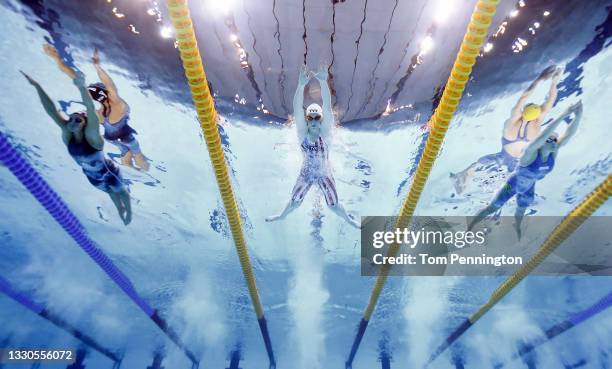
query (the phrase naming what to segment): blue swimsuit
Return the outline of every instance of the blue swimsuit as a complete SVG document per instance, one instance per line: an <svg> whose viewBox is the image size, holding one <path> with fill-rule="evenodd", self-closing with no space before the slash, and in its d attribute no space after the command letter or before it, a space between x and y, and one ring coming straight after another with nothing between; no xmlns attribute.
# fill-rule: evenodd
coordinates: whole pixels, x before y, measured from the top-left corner
<svg viewBox="0 0 612 369"><path fill-rule="evenodd" d="M524 208L528 206L533 202L534 198L535 183L551 172L555 164L555 156L552 152L548 157L546 161L542 161L540 152L538 152L537 157L532 163L527 166L519 166L508 180L501 193L493 204L497 207L502 207L512 196L517 195L517 205Z"/></svg>
<svg viewBox="0 0 612 369"><path fill-rule="evenodd" d="M516 138L512 140L502 136L501 142L502 146L502 150L497 153L484 156L479 159L477 162L485 166L485 170L491 169L492 166L499 167L505 165L510 172L514 170L518 163L519 159L511 155L506 151L505 147L510 144L517 142L529 142L527 135L528 126L531 121L530 121L525 124L521 122ZM523 134L520 134L522 130Z"/></svg>
<svg viewBox="0 0 612 369"><path fill-rule="evenodd" d="M129 116L130 112L129 107L125 114L117 123L111 124L108 117L104 117L103 127L104 125L104 138L110 143L116 146L120 149L122 157L130 151L134 154L138 154L141 152L138 142L134 136L137 132L129 124Z"/></svg>
<svg viewBox="0 0 612 369"><path fill-rule="evenodd" d="M72 137L68 144L68 152L78 165L79 165L89 181L93 186L107 193L113 193L122 192L124 188L119 170L112 161L105 159L102 151L96 149L89 144L84 137L79 143Z"/></svg>

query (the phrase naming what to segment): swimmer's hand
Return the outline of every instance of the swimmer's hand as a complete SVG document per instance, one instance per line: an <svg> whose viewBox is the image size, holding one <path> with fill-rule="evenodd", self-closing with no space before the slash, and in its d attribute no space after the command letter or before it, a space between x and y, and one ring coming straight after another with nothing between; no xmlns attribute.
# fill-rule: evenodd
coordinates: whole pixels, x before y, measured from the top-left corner
<svg viewBox="0 0 612 369"><path fill-rule="evenodd" d="M311 77L311 74L307 69L306 65L303 65L300 71L299 80L298 82L300 86L305 86L309 81Z"/></svg>
<svg viewBox="0 0 612 369"><path fill-rule="evenodd" d="M577 113L575 114L582 113L583 109L582 101L581 100L579 101L571 106L570 106L569 110L572 112Z"/></svg>
<svg viewBox="0 0 612 369"><path fill-rule="evenodd" d="M553 77L558 69L556 65L552 65L543 70L538 78L543 80L546 79Z"/></svg>
<svg viewBox="0 0 612 369"><path fill-rule="evenodd" d="M583 113L583 107L582 102L581 100L576 103L572 105L567 109L566 114L569 115L573 113L576 116L572 120L567 123L569 124L573 123L580 119Z"/></svg>
<svg viewBox="0 0 612 369"><path fill-rule="evenodd" d="M577 115L581 115L583 111L583 107L582 102L581 100L573 104L566 109L564 114L569 116L570 115L573 113ZM571 121L573 122L575 119Z"/></svg>
<svg viewBox="0 0 612 369"><path fill-rule="evenodd" d="M99 52L97 48L93 50L95 51L94 52L92 57L92 61L94 65L96 65L100 64L100 61Z"/></svg>
<svg viewBox="0 0 612 369"><path fill-rule="evenodd" d="M32 86L39 86L39 83L33 79L27 74L24 72L20 70L20 72L28 81Z"/></svg>
<svg viewBox="0 0 612 369"><path fill-rule="evenodd" d="M558 82L563 72L563 68L561 67L557 67L552 75L552 79L554 82Z"/></svg>
<svg viewBox="0 0 612 369"><path fill-rule="evenodd" d="M319 69L314 75L315 78L320 81L327 81L328 77L328 70L327 66L323 65L322 64L319 68Z"/></svg>

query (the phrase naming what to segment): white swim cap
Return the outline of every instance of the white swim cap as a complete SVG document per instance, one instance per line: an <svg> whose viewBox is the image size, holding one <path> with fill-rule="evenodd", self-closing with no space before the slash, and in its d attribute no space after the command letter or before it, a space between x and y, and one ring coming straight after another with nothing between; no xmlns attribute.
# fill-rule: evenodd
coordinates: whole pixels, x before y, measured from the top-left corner
<svg viewBox="0 0 612 369"><path fill-rule="evenodd" d="M308 106L306 110L306 116L313 116L311 117L318 116L322 116L322 107L319 105L315 103L313 103Z"/></svg>

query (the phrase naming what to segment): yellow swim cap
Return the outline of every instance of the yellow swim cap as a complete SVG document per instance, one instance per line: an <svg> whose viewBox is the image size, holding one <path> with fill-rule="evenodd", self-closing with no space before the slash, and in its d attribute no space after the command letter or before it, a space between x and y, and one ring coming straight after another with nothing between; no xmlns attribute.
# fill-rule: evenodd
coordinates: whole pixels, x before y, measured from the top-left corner
<svg viewBox="0 0 612 369"><path fill-rule="evenodd" d="M542 109L541 109L540 105L532 103L526 105L523 109L522 114L522 118L526 121L531 121L535 120L540 117Z"/></svg>

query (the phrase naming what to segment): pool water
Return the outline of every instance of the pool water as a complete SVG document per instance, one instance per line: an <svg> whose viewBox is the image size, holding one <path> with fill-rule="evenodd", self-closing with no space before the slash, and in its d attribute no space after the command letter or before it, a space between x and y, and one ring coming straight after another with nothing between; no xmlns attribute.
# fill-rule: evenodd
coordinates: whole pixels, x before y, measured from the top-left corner
<svg viewBox="0 0 612 369"><path fill-rule="evenodd" d="M5 1L0 1L0 68L0 129L64 200L96 242L133 283L140 295L159 311L201 361L200 368L228 368L231 352L240 351L242 369L266 367L268 360L236 254L206 147L172 41L153 33L125 42L134 33L123 23L113 10L105 1ZM360 233L329 210L319 191L311 190L300 208L279 223L267 223L264 218L281 210L289 198L302 162L298 139L281 108L283 102L261 87L275 114L265 114L250 97L243 105L226 92L238 84L243 72L222 76L223 67L212 58L210 78L221 118L219 127L279 368L341 368L345 362L375 278L359 276ZM452 122L417 208L417 215L468 216L485 206L507 177L505 172L482 170L459 195L448 174L459 172L482 155L498 152L503 122L523 91L548 64L564 66L557 102L548 116L553 118L581 99L585 113L575 138L560 151L554 171L537 183L535 201L528 209L528 216L564 216L612 172L609 107L612 96L612 5L605 1L569 1L558 8L562 15L527 35L514 31L529 42L518 50L508 35L479 59L459 109ZM122 368L146 368L156 352L163 352L165 368L189 368L189 361L74 243L12 174L0 166L0 275L46 308L112 350L124 353ZM607 310L535 350L529 359L510 360L520 343L541 336L545 330L604 297L612 288L611 277L570 276L562 277L528 277L430 368L489 368L502 363L509 368L612 368L612 311ZM103 65L130 106L131 122L151 169L147 172L120 166L131 195L134 221L124 227L107 195L93 188L68 154L57 126L46 116L35 91L21 75L20 70L35 78L66 113L82 109L76 87L41 50L44 42L53 42L68 63L80 69L91 83L97 75L90 60L94 47L100 48ZM383 107L374 115L343 120L334 129L329 151L340 201L355 216L395 215L405 197L428 133L423 126L435 106L435 96L383 115L385 96L376 88ZM484 303L503 277L395 277L388 280L352 368L380 368L382 356L391 356L391 367L421 367L439 344L466 317ZM79 341L0 294L0 347L79 347ZM85 360L86 368L110 368L113 363L92 349ZM526 10L556 9L549 1L527 1ZM298 69L286 67L288 96L292 95ZM533 100L543 101L550 85L545 81L534 91ZM119 150L106 143L105 155L119 165ZM612 203L607 202L594 215L612 217ZM500 213L512 216L516 204L512 200ZM432 74L444 81L451 66ZM165 11L163 2L141 1L145 4ZM337 99L350 93L338 82ZM286 55L301 53L293 43ZM510 11L520 3L502 1ZM341 48L334 58L348 57ZM392 63L383 63L378 68L385 71ZM427 59L417 70L427 69ZM600 260L609 269L611 260Z"/></svg>

